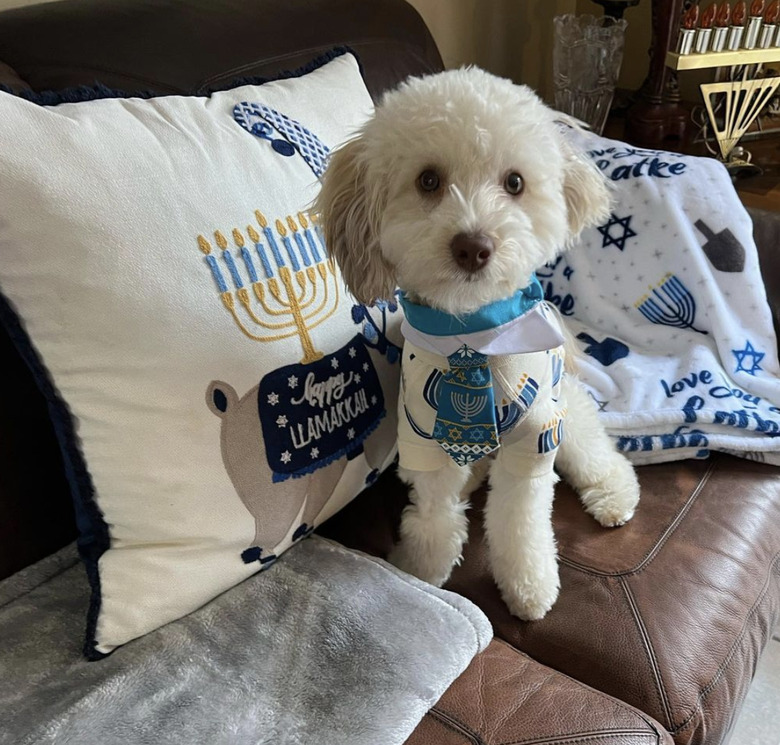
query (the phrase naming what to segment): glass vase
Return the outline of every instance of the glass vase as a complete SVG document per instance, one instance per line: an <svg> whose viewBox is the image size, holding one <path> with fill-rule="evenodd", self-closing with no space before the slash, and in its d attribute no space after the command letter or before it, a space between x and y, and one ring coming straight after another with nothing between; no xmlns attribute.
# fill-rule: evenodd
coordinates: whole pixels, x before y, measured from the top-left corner
<svg viewBox="0 0 780 745"><path fill-rule="evenodd" d="M622 61L627 21L606 16L564 14L553 19L554 29L553 69L555 93L555 109L573 116L589 125L594 132L601 134L607 119Z"/></svg>

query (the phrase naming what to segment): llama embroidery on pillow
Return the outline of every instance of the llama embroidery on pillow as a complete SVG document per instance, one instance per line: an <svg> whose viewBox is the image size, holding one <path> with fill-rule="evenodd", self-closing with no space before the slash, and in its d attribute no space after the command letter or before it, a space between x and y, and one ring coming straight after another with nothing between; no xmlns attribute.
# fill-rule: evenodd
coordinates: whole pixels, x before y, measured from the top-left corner
<svg viewBox="0 0 780 745"><path fill-rule="evenodd" d="M339 273L328 253L313 217L302 214L273 219L274 231L264 213L255 211L256 224L230 230L232 245L219 229L213 232L217 253L204 234L196 237L223 306L243 336L265 344L296 337L300 344L301 360L267 372L256 386L242 396L227 381L211 381L205 394L209 409L221 419L221 448L224 465L244 506L255 521L255 538L240 556L245 563L258 562L265 569L275 561L277 547L309 535L350 460L363 455L372 474L377 474L387 456L385 438L370 438L386 415L385 399L372 354L391 364L399 359L399 348L386 338L387 314L397 311L397 305L383 304L379 323L365 306L353 306L352 320L364 329L335 350L327 348L327 340L315 339L314 330L335 313L342 298ZM273 486L289 479L297 480L280 490ZM316 487L305 477L316 473Z"/></svg>

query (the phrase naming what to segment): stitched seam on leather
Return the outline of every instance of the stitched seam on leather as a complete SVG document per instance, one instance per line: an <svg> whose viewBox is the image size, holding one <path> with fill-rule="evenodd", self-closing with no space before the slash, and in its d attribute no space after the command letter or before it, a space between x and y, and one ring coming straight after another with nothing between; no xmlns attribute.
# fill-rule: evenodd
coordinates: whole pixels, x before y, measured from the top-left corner
<svg viewBox="0 0 780 745"><path fill-rule="evenodd" d="M766 597L769 589L773 574L777 571L780 560L780 552L777 552L772 561L763 588L755 602L746 616L741 630L728 653L708 684L700 691L696 703L687 718L670 730L671 734L676 734L687 728L701 709L702 704L719 683L723 674L732 661L741 642L748 629L748 622L757 611Z"/></svg>
<svg viewBox="0 0 780 745"><path fill-rule="evenodd" d="M197 87L197 91L207 87L211 84L226 79L232 79L240 76L244 73L257 67L259 64L266 65L280 62L284 60L297 58L303 56L316 55L321 53L325 50L331 49L335 46L346 46L343 44L322 44L301 50L297 50L293 52L272 56L274 57L257 59L215 74L208 77L202 80Z"/></svg>
<svg viewBox="0 0 780 745"><path fill-rule="evenodd" d="M616 736L645 737L652 738L656 743L660 742L657 734L644 731L614 729L590 732L577 733L572 735L554 736L546 738L527 740L519 740L503 743L500 745L562 745L575 743L590 742L601 739L612 738Z"/></svg>
<svg viewBox="0 0 780 745"><path fill-rule="evenodd" d="M660 737L654 721L651 721L641 710L637 709L622 701L584 683L572 677L553 668L548 668L558 675L573 681L581 687L609 703L638 718L645 722L652 730L657 738ZM510 648L513 652L535 662L534 658L518 649L501 637L495 637L493 641L504 645Z"/></svg>
<svg viewBox="0 0 780 745"><path fill-rule="evenodd" d="M656 684L656 691L659 697L666 720L667 726L673 726L673 718L660 670L649 634L642 618L640 614L634 597L627 582L624 578L618 578L623 589L633 617L640 634Z"/></svg>
<svg viewBox="0 0 780 745"><path fill-rule="evenodd" d="M462 723L456 718L449 714L440 710L434 706L430 709L428 713L441 724L447 728L471 741L475 745L486 745L485 741L475 732Z"/></svg>
<svg viewBox="0 0 780 745"><path fill-rule="evenodd" d="M393 41L382 38L377 38L327 44L322 44L302 50L297 50L291 53L280 54L273 57L254 60L211 76L201 81L196 90L202 90L217 82L238 77L243 73L253 69L260 65L265 66L269 64L281 62L287 59L293 59L308 55L315 55L338 46L352 48L390 44L417 52L420 48L412 43ZM426 62L428 61L417 53L416 56Z"/></svg>
<svg viewBox="0 0 780 745"><path fill-rule="evenodd" d="M660 743L659 733L655 730L651 732L631 729L613 729L574 733L563 735L557 735L549 737L507 741L499 745L560 745L590 741L617 736L626 736L651 738L655 743ZM455 717L434 707L427 712L444 726L458 734L463 736L472 741L473 745L486 745L482 737L463 724Z"/></svg>
<svg viewBox="0 0 780 745"><path fill-rule="evenodd" d="M684 505L658 541L651 547L646 555L631 569L612 572L601 571L593 567L559 556L559 562L588 574L609 577L625 577L641 572L652 560L673 534L698 497L702 489L708 482L718 463L718 458L713 457L706 471Z"/></svg>

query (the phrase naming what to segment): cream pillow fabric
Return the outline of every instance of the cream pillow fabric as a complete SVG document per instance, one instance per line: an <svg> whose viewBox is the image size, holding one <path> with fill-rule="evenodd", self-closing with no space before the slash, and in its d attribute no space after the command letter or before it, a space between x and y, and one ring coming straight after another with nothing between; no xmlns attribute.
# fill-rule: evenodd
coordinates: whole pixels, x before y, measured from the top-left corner
<svg viewBox="0 0 780 745"><path fill-rule="evenodd" d="M0 92L0 278L5 320L48 395L74 487L83 554L94 586L86 653L93 658L191 611L263 567L347 503L393 460L398 369L396 306L365 310L348 295L309 212L329 151L354 133L373 109L353 55L342 54L302 76L196 97L171 96L148 99L107 99L45 107Z"/></svg>

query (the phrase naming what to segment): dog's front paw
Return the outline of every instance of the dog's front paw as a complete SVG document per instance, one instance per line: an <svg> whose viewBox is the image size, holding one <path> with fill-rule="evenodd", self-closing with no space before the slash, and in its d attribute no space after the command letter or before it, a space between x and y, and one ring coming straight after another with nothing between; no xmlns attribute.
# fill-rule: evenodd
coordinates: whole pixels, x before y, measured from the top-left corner
<svg viewBox="0 0 780 745"><path fill-rule="evenodd" d="M432 546L413 546L411 541L403 539L392 548L387 558L388 562L392 564L399 569L437 587L444 585L449 578L454 566L460 563L460 556L453 557L451 552L438 550Z"/></svg>
<svg viewBox="0 0 780 745"><path fill-rule="evenodd" d="M581 499L586 511L590 514L604 527L616 527L624 524L632 518L639 502L640 488L634 469L626 459L620 456L620 460L616 462L613 468L597 483L584 489L581 493Z"/></svg>
<svg viewBox="0 0 780 745"><path fill-rule="evenodd" d="M503 599L511 614L523 620L530 621L540 620L552 608L558 597L560 585L557 556L553 545L548 550L526 553L524 557L515 556L515 561L505 563L500 560L493 562L493 573Z"/></svg>
<svg viewBox="0 0 780 745"><path fill-rule="evenodd" d="M511 614L525 621L532 621L541 620L551 609L557 600L560 587L556 572L556 576L538 585L531 587L527 585L515 585L502 589L502 596Z"/></svg>

